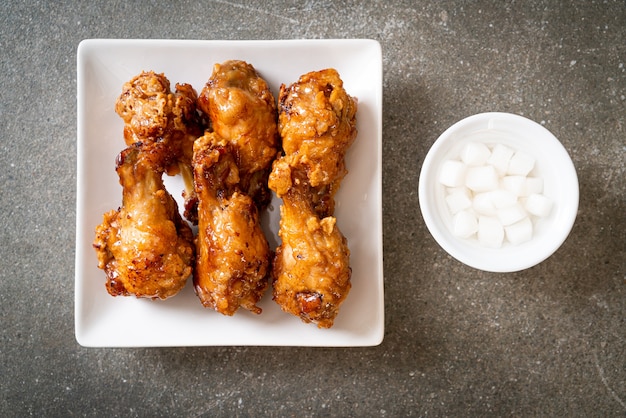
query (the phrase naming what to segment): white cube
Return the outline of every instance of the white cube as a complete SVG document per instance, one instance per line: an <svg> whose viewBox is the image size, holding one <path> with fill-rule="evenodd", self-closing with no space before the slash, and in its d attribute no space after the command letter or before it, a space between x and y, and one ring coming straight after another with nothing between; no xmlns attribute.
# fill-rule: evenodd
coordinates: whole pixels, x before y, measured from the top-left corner
<svg viewBox="0 0 626 418"><path fill-rule="evenodd" d="M515 204L515 205L497 210L496 215L501 224L505 226L510 225L519 221L526 217L527 215L526 211L519 204Z"/></svg>
<svg viewBox="0 0 626 418"><path fill-rule="evenodd" d="M500 144L496 144L493 148L490 156L488 160L488 164L493 165L500 174L504 174L507 170L510 160L513 155L515 151L507 146Z"/></svg>
<svg viewBox="0 0 626 418"><path fill-rule="evenodd" d="M510 159L508 167L506 173L510 175L521 175L526 176L531 172L534 167L535 163L535 159L530 155L522 151L517 150L514 154Z"/></svg>
<svg viewBox="0 0 626 418"><path fill-rule="evenodd" d="M455 191L449 194L445 198L446 202L450 211L453 215L462 210L470 208L472 206L472 202L469 197L468 193L462 190L454 189Z"/></svg>
<svg viewBox="0 0 626 418"><path fill-rule="evenodd" d="M533 229L532 221L527 216L524 219L511 225L505 226L505 234L506 238L511 244L516 245L529 241L532 237Z"/></svg>
<svg viewBox="0 0 626 418"><path fill-rule="evenodd" d="M485 166L471 167L467 170L465 181L465 185L474 192L482 192L494 190L499 187L499 177L494 167L489 165Z"/></svg>
<svg viewBox="0 0 626 418"><path fill-rule="evenodd" d="M539 177L527 177L524 184L522 191L522 196L528 196L532 194L539 194L543 193L544 183L543 178Z"/></svg>
<svg viewBox="0 0 626 418"><path fill-rule="evenodd" d="M456 193L461 193L465 195L469 198L471 195L471 193L469 189L463 185L462 186L456 187L448 187L446 188L446 192L448 195Z"/></svg>
<svg viewBox="0 0 626 418"><path fill-rule="evenodd" d="M525 207L528 212L534 215L541 217L546 217L549 215L552 208L552 203L551 199L541 194L530 194L526 200Z"/></svg>
<svg viewBox="0 0 626 418"><path fill-rule="evenodd" d="M453 218L453 234L458 237L467 238L474 234L478 229L478 222L476 216L471 212L467 210L460 210Z"/></svg>
<svg viewBox="0 0 626 418"><path fill-rule="evenodd" d="M478 226L477 237L481 245L491 248L501 248L504 238L504 229L501 223L496 218L484 216L480 216L478 220Z"/></svg>
<svg viewBox="0 0 626 418"><path fill-rule="evenodd" d="M470 166L477 166L484 165L490 157L491 153L489 149L484 143L478 142L470 142L464 146L461 152L461 161Z"/></svg>
<svg viewBox="0 0 626 418"><path fill-rule="evenodd" d="M454 160L447 160L442 163L442 166L439 175L439 182L444 185L450 187L456 187L464 185L465 179L466 165L460 161Z"/></svg>
<svg viewBox="0 0 626 418"><path fill-rule="evenodd" d="M491 192L482 192L474 195L472 202L472 206L475 211L480 215L493 216L496 214L496 209L494 205Z"/></svg>
<svg viewBox="0 0 626 418"><path fill-rule="evenodd" d="M518 201L516 194L508 190L498 189L499 190L494 190L490 192L493 204L496 209L501 209L510 207L516 205Z"/></svg>
<svg viewBox="0 0 626 418"><path fill-rule="evenodd" d="M528 178L524 176L518 175L513 175L509 176L504 176L501 181L503 189L507 190L513 193L517 196L521 196L524 195L525 191L526 182Z"/></svg>

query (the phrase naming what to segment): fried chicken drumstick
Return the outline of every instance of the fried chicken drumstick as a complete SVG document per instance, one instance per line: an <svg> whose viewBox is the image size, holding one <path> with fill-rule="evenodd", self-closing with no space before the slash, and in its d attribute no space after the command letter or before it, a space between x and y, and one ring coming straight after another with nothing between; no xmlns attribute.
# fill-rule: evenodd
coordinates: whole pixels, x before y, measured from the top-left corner
<svg viewBox="0 0 626 418"><path fill-rule="evenodd" d="M346 93L338 73L333 68L306 74L289 87L281 86L279 100L279 130L282 140L284 155L274 162L268 185L283 201L279 231L281 245L277 248L272 270L273 298L283 310L299 317L305 322L312 322L322 329L332 327L339 310L351 287L350 253L346 239L337 227L334 212L334 196L347 172L344 160L346 151L356 138L356 101Z"/></svg>
<svg viewBox="0 0 626 418"><path fill-rule="evenodd" d="M277 114L275 99L266 81L261 77L253 66L243 61L231 60L214 66L213 73L198 98L198 108L208 115L214 132L229 143L239 170L240 178L239 188L254 199L261 209L271 201L271 194L267 187L267 180L272 162L276 158L278 151Z"/></svg>
<svg viewBox="0 0 626 418"><path fill-rule="evenodd" d="M272 163L278 151L277 114L274 98L267 84L252 66L242 61L229 61L214 66L213 73L199 97L198 106L209 118L214 131L196 140L194 147L193 163L196 192L198 199L198 236L196 240L197 261L194 276L195 290L203 305L226 315L233 315L240 306L257 314L262 311L257 305L269 283L270 248L260 226L258 210L268 204L272 196L267 187L267 179Z"/></svg>
<svg viewBox="0 0 626 418"><path fill-rule="evenodd" d="M93 244L98 258L98 267L104 270L107 278L106 288L113 297L118 295L165 299L178 293L191 275L195 259L192 230L179 214L177 203L165 189L162 178L164 172L175 174L180 171L185 179L187 191L185 195L187 212L192 220L195 216L195 194L191 164L193 142L202 132L199 115L196 111L196 93L189 84L176 85L176 93L171 93L169 80L162 74L143 72L125 83L114 108L124 122L124 139L128 147L117 156L116 167L122 189L122 207L104 214L102 223L96 229L96 236Z"/></svg>
<svg viewBox="0 0 626 418"><path fill-rule="evenodd" d="M162 175L169 162L167 149L160 143L148 144L135 143L122 152L117 156L116 169L123 189L122 206L117 210L112 210L104 214L102 223L96 229L96 237L93 244L98 258L98 267L105 271L107 279L106 288L112 296L125 296L134 295L138 297L165 299L178 293L191 275L194 262L193 232L181 216L176 201L165 189L162 180Z"/></svg>
<svg viewBox="0 0 626 418"><path fill-rule="evenodd" d="M140 73L125 84L114 108L124 122L124 137L127 147L139 141L145 144L159 142L166 145L172 157L170 165L164 168L170 176L181 172L185 186L183 194L185 200L185 217L193 223L197 223L196 206L197 204L193 184L193 171L191 165L194 140L203 134L203 124L196 110L197 95L191 84L176 84L174 93L170 89L170 82L164 75L151 71Z"/></svg>
<svg viewBox="0 0 626 418"><path fill-rule="evenodd" d="M241 306L257 314L262 310L255 305L262 297L269 284L268 280L270 252L269 245L260 227L257 207L251 197L239 191L239 172L229 145L214 133L208 133L196 141L193 161L196 189L199 202L198 212L199 216L197 243L197 262L194 274L194 287L203 305L226 315L233 315Z"/></svg>

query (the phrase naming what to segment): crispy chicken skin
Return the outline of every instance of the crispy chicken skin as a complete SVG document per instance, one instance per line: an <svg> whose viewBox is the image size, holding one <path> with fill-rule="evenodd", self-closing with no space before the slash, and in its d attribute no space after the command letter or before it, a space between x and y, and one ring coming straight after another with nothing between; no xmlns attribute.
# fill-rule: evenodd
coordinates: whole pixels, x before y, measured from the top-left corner
<svg viewBox="0 0 626 418"><path fill-rule="evenodd" d="M306 173L306 180L311 187L310 192L317 213L322 217L334 214L334 196L347 172L344 159L347 150L356 138L356 117L357 101L345 92L342 81L334 68L305 74L295 83L288 87L281 85L279 96L279 127L284 155L274 163L270 187L281 197L291 186L292 181L291 170L297 170Z"/></svg>
<svg viewBox="0 0 626 418"><path fill-rule="evenodd" d="M210 120L213 131L229 143L239 170L240 182L239 187L241 191L251 196L260 208L266 206L272 198L267 188L267 179L272 162L276 158L278 151L277 112L275 99L268 85L251 64L237 60L231 60L214 66L213 72L198 98L198 107Z"/></svg>
<svg viewBox="0 0 626 418"><path fill-rule="evenodd" d="M197 261L194 273L194 284L196 292L203 305L226 315L233 315L240 306L254 313L261 313L261 309L256 305L263 295L268 286L270 251L268 243L260 227L257 207L251 197L239 190L239 170L229 144L215 133L209 133L195 141L193 162L196 190L199 199L197 247Z"/></svg>
<svg viewBox="0 0 626 418"><path fill-rule="evenodd" d="M313 322L321 328L328 328L332 326L341 304L349 292L351 272L349 261L350 254L346 240L338 228L334 216L334 197L343 178L347 172L344 160L346 151L356 138L356 100L348 95L336 70L328 69L306 74L289 87L281 86L279 100L279 128L284 155L273 163L273 168L269 178L269 186L283 201L279 231L281 245L277 248L272 270L273 298L283 310L298 316L305 322Z"/></svg>
<svg viewBox="0 0 626 418"><path fill-rule="evenodd" d="M336 218L329 216L320 219L313 209L309 194L294 186L283 197L279 235L282 242L276 251L273 266L273 297L283 310L298 316L305 322L313 322L321 328L331 328L339 310L340 305L346 297L350 289L351 270L349 264L350 253L346 239L336 226Z"/></svg>
<svg viewBox="0 0 626 418"><path fill-rule="evenodd" d="M116 163L116 169L123 189L122 206L117 210L112 210L104 214L102 223L96 229L96 235L93 245L97 254L99 268L104 270L107 278L106 287L109 293L114 296L125 296L134 295L138 297L165 299L178 293L191 275L194 261L193 233L188 224L181 218L176 202L163 186L162 175L169 162L164 144L146 144L136 143L127 148L119 154Z"/></svg>
<svg viewBox="0 0 626 418"><path fill-rule="evenodd" d="M204 124L196 110L197 94L190 84L176 84L174 93L170 89L170 82L164 75L150 71L141 73L125 83L115 106L115 110L124 122L124 135L125 143L129 146L136 142L147 143L161 142L166 145L173 157L169 166L165 167L167 173L171 175L181 172L185 185L185 217L196 224L196 202L193 185L193 174L191 164L193 150L193 141L203 134Z"/></svg>
<svg viewBox="0 0 626 418"><path fill-rule="evenodd" d="M207 115L213 130L195 141L193 160L194 178L198 202L198 235L196 239L197 262L194 274L194 284L197 294L204 306L212 308L225 315L233 315L241 306L257 314L262 310L256 305L269 285L269 265L271 257L269 246L260 226L258 210L266 206L272 197L266 182L272 163L278 152L277 113L275 100L267 84L252 66L242 61L228 61L215 65L212 74L198 98L198 108Z"/></svg>

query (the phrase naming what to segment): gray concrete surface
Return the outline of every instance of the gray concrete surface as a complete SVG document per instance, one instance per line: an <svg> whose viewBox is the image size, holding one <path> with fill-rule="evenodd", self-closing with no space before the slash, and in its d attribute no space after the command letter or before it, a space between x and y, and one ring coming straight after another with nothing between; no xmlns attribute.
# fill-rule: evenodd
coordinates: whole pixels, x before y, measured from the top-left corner
<svg viewBox="0 0 626 418"><path fill-rule="evenodd" d="M130 2L91 3L31 1L5 3L0 18L0 127L2 135L0 158L1 221L0 274L0 416L626 416L626 186L626 4L622 1L392 1L360 2L347 1L261 2L216 1L146 2L141 7ZM386 333L379 347L350 349L225 347L142 349L90 349L79 346L74 339L74 263L76 176L76 49L82 38L244 39L371 38L381 42L384 62L383 157ZM420 164L437 136L458 119L486 110L519 113L544 124L560 139L574 160L580 181L580 209L573 231L559 251L539 266L514 274L489 274L466 267L448 256L430 237L419 211L417 188Z"/></svg>

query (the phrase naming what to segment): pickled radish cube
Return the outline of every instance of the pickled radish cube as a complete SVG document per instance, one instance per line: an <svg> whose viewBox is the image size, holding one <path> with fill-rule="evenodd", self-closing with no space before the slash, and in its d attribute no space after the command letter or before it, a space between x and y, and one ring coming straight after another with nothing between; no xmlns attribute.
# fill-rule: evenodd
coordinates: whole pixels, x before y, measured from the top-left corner
<svg viewBox="0 0 626 418"><path fill-rule="evenodd" d="M522 151L517 150L513 155L510 160L506 173L510 175L520 175L527 176L534 167L535 163L535 159L530 155Z"/></svg>
<svg viewBox="0 0 626 418"><path fill-rule="evenodd" d="M470 166L480 166L485 164L488 160L490 158L491 152L487 146L483 143L479 142L471 142L466 144L462 150L460 156L462 161L466 164Z"/></svg>
<svg viewBox="0 0 626 418"><path fill-rule="evenodd" d="M442 163L442 166L439 175L439 182L444 185L450 187L455 187L462 186L465 181L465 176L466 168L465 164L460 161L452 160L447 160Z"/></svg>
<svg viewBox="0 0 626 418"><path fill-rule="evenodd" d="M527 197L521 196L518 198L518 202L525 210L526 206Z"/></svg>
<svg viewBox="0 0 626 418"><path fill-rule="evenodd" d="M467 171L465 179L465 185L474 192L484 192L497 189L499 185L499 177L494 167L489 165L485 166L475 167L470 167Z"/></svg>
<svg viewBox="0 0 626 418"><path fill-rule="evenodd" d="M517 204L517 195L511 191L500 189L494 190L490 192L493 205L496 209L500 209L507 208L513 206Z"/></svg>
<svg viewBox="0 0 626 418"><path fill-rule="evenodd" d="M527 213L521 205L517 204L516 205L501 209L497 209L496 215L498 219L502 225L507 226L515 223L527 217Z"/></svg>
<svg viewBox="0 0 626 418"><path fill-rule="evenodd" d="M543 193L543 179L539 177L527 177L525 181L524 188L523 186L522 196L529 196L532 194L539 194Z"/></svg>
<svg viewBox="0 0 626 418"><path fill-rule="evenodd" d="M525 194L527 177L518 175L514 175L510 176L504 176L501 181L503 188L513 193L517 196L521 196Z"/></svg>
<svg viewBox="0 0 626 418"><path fill-rule="evenodd" d="M532 237L533 229L532 221L527 217L526 217L520 221L510 225L504 227L505 233L506 238L511 244L516 245L529 241Z"/></svg>
<svg viewBox="0 0 626 418"><path fill-rule="evenodd" d="M541 217L546 217L549 215L552 208L552 203L551 199L541 194L530 194L526 200L525 207L528 212L534 215Z"/></svg>
<svg viewBox="0 0 626 418"><path fill-rule="evenodd" d="M496 214L496 209L493 202L491 192L484 192L475 194L472 203L473 208L478 214L483 215L492 216Z"/></svg>
<svg viewBox="0 0 626 418"><path fill-rule="evenodd" d="M494 147L488 160L488 164L493 165L500 174L506 173L510 161L515 152L514 150L504 145L500 144L496 144Z"/></svg>
<svg viewBox="0 0 626 418"><path fill-rule="evenodd" d="M446 190L448 195L459 193L463 194L469 198L471 193L464 185L463 186L455 187L448 187Z"/></svg>
<svg viewBox="0 0 626 418"><path fill-rule="evenodd" d="M462 210L470 208L472 206L472 202L469 197L467 192L459 190L460 191L455 191L448 195L445 199L447 204L450 211L453 215Z"/></svg>
<svg viewBox="0 0 626 418"><path fill-rule="evenodd" d="M476 216L468 210L463 210L456 214L453 218L453 234L458 237L463 238L467 238L477 232L478 228L478 222Z"/></svg>
<svg viewBox="0 0 626 418"><path fill-rule="evenodd" d="M501 223L496 218L484 216L480 216L478 219L478 224L477 237L480 244L487 247L493 248L497 248L501 247L504 239L504 229Z"/></svg>

